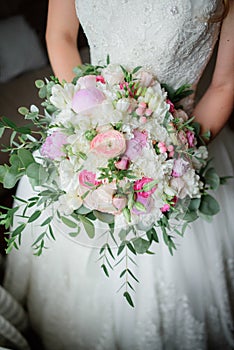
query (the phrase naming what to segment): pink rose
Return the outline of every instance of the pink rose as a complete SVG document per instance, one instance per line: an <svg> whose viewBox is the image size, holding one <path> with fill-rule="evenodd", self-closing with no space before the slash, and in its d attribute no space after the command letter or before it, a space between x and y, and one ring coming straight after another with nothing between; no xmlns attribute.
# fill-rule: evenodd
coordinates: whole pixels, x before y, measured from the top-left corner
<svg viewBox="0 0 234 350"><path fill-rule="evenodd" d="M185 174L185 173L188 169L190 166L189 162L188 162L182 158L178 158L180 159L176 159L175 158L172 172L172 176L175 177L180 177Z"/></svg>
<svg viewBox="0 0 234 350"><path fill-rule="evenodd" d="M136 130L135 129L133 133L135 137L127 141L126 150L124 156L126 156L131 160L133 161L137 159L138 155L139 157L142 152L142 149L146 146L147 142L147 138L148 136L147 132L143 132Z"/></svg>
<svg viewBox="0 0 234 350"><path fill-rule="evenodd" d="M153 206L153 201L151 197L143 197L138 194L137 193L136 201L144 205L145 209L144 211L139 210L135 207L133 205L132 212L133 214L138 215L147 214L152 210Z"/></svg>
<svg viewBox="0 0 234 350"><path fill-rule="evenodd" d="M102 75L98 75L97 77L96 75L96 82L102 82L100 83L105 84L105 80L103 76Z"/></svg>
<svg viewBox="0 0 234 350"><path fill-rule="evenodd" d="M63 146L67 143L67 136L61 132L59 131L54 131L51 135L47 137L41 149L41 154L46 157L53 160L58 160L62 157L66 155L65 154L63 150Z"/></svg>
<svg viewBox="0 0 234 350"><path fill-rule="evenodd" d="M126 142L124 137L122 133L121 133L116 130L110 130L103 133L101 133L95 136L91 142L90 146L92 150L96 153L108 158L113 158L118 156L124 152L126 148Z"/></svg>
<svg viewBox="0 0 234 350"><path fill-rule="evenodd" d="M80 89L84 89L95 88L96 86L96 76L94 75L86 75L88 76L81 77L77 80L77 84L79 84L80 88Z"/></svg>
<svg viewBox="0 0 234 350"><path fill-rule="evenodd" d="M96 174L86 170L82 170L79 174L79 181L80 185L91 189L95 187L100 184L100 182L96 180Z"/></svg>
<svg viewBox="0 0 234 350"><path fill-rule="evenodd" d="M100 104L105 100L105 96L101 91L94 87L90 87L92 88L82 89L78 91L77 91L73 98L72 105L73 110L77 113L80 113L86 111L95 107Z"/></svg>
<svg viewBox="0 0 234 350"><path fill-rule="evenodd" d="M116 162L115 163L115 167L120 170L124 170L128 169L129 165L129 161L128 157L124 156L121 159Z"/></svg>
<svg viewBox="0 0 234 350"><path fill-rule="evenodd" d="M186 136L189 146L190 148L191 146L191 148L195 146L195 141L196 141L195 137L194 132L193 132L189 130L186 132Z"/></svg>
<svg viewBox="0 0 234 350"><path fill-rule="evenodd" d="M134 187L134 191L140 191L136 194L141 197L148 198L151 194L155 192L156 188L157 188L156 185L151 189L147 191L145 191L143 189L144 185L153 181L153 179L151 178L143 177L142 179L138 180L137 179L134 183L133 189ZM143 191L141 191L142 189Z"/></svg>

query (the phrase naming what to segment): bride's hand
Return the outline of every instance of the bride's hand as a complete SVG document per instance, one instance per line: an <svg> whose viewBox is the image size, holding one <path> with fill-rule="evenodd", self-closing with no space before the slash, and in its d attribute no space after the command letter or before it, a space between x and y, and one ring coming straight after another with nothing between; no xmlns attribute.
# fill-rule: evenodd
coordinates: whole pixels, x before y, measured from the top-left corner
<svg viewBox="0 0 234 350"><path fill-rule="evenodd" d="M234 1L231 0L229 13L223 22L221 30L217 59L213 76L212 81L208 89L196 107L193 114L202 127L202 132L209 130L214 138L226 123L233 110L234 102L234 35L233 37L234 29Z"/></svg>
<svg viewBox="0 0 234 350"><path fill-rule="evenodd" d="M75 6L75 0L49 0L46 36L46 40L49 57L54 73L60 80L64 79L70 81L74 78L73 68L81 63L81 59L77 47L77 37L79 26L79 22L76 15Z"/></svg>

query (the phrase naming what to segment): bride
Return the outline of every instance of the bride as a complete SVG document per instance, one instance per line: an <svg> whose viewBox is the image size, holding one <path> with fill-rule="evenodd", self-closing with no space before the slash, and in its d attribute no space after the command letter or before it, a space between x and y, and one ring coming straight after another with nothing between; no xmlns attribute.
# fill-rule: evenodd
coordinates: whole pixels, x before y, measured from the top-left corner
<svg viewBox="0 0 234 350"><path fill-rule="evenodd" d="M211 224L201 220L191 225L182 239L178 237L177 244L178 248L172 258L164 246L160 245L154 255L138 257L136 271L141 283L136 286L134 309L129 306L118 291L119 271L115 270L109 279L103 275L97 263L98 249L77 244L66 238L58 229L56 242L50 242L50 247L39 257L34 257L30 245L32 236L38 227L28 227L21 249L11 253L4 284L19 301L26 303L33 328L40 336L45 348L49 350L100 349L169 350L230 349L234 347L232 308L234 285L234 247L233 226L234 187L231 179L228 184L220 188L216 196L222 208ZM210 129L214 137L219 133L210 146L211 155L215 156L215 165L220 175L232 175L234 170L233 133L227 128L222 129L233 109L234 91L234 1L208 0L75 0L49 0L47 41L50 60L56 76L69 81L73 78L72 68L81 62L76 46L78 26L77 14L89 41L92 64L103 63L108 53L112 63L119 63L129 67L141 65L152 71L159 80L176 88L184 83L191 83L195 89L204 69L208 62L220 33L217 61L211 85L195 108L190 97L184 104L187 111L194 114L204 130ZM18 196L27 198L33 195L28 183L23 179L18 186Z"/></svg>

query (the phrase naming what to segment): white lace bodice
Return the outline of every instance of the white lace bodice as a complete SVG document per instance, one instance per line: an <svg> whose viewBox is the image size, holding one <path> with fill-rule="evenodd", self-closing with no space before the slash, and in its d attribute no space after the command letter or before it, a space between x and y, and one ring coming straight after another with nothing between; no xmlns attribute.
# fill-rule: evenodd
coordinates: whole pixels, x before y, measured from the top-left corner
<svg viewBox="0 0 234 350"><path fill-rule="evenodd" d="M105 62L108 53L112 63L120 63L132 67L139 65L145 66L154 71L159 80L176 87L184 83L196 84L199 79L204 68L208 61L218 35L219 24L209 24L208 20L215 12L220 10L221 0L115 0L76 0L76 8L78 16L89 41L92 63L96 64Z"/></svg>

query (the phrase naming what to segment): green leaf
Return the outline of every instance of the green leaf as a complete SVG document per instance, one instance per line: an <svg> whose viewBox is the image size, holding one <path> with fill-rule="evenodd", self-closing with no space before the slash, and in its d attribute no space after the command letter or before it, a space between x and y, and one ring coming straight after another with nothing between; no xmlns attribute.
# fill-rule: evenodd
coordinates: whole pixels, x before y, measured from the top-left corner
<svg viewBox="0 0 234 350"><path fill-rule="evenodd" d="M188 207L189 211L194 211L198 210L198 209L200 205L201 199L199 198L195 198L191 199Z"/></svg>
<svg viewBox="0 0 234 350"><path fill-rule="evenodd" d="M138 72L142 67L143 66L138 66L134 68L132 72L132 74L134 74Z"/></svg>
<svg viewBox="0 0 234 350"><path fill-rule="evenodd" d="M130 295L126 290L123 295L126 299L128 303L131 307L134 307L134 304Z"/></svg>
<svg viewBox="0 0 234 350"><path fill-rule="evenodd" d="M148 250L150 246L150 242L149 241L144 239L140 237L137 238L133 240L132 241L133 244L135 249L136 253L140 254L144 254Z"/></svg>
<svg viewBox="0 0 234 350"><path fill-rule="evenodd" d="M142 190L145 192L152 190L158 182L157 180L154 180L148 183L143 186Z"/></svg>
<svg viewBox="0 0 234 350"><path fill-rule="evenodd" d="M92 210L87 208L82 205L81 207L76 210L77 215L78 214L85 215L91 212L92 212Z"/></svg>
<svg viewBox="0 0 234 350"><path fill-rule="evenodd" d="M40 89L41 88L45 85L45 84L43 80L36 80L35 82L35 86Z"/></svg>
<svg viewBox="0 0 234 350"><path fill-rule="evenodd" d="M19 106L18 111L21 115L27 115L29 113L29 109L25 107L20 107Z"/></svg>
<svg viewBox="0 0 234 350"><path fill-rule="evenodd" d="M102 263L101 267L103 270L106 276L109 277L109 274L107 269L105 265L103 264Z"/></svg>
<svg viewBox="0 0 234 350"><path fill-rule="evenodd" d="M34 157L32 156L31 152L27 150L22 148L23 149L19 149L17 153L20 160L23 166L23 167L27 168L30 164L35 163Z"/></svg>
<svg viewBox="0 0 234 350"><path fill-rule="evenodd" d="M43 166L37 163L30 163L26 170L26 174L29 178L30 181L33 186L36 186L41 185L45 183L48 177L48 173L46 171L43 167Z"/></svg>
<svg viewBox="0 0 234 350"><path fill-rule="evenodd" d="M136 201L134 204L134 206L138 211L145 212L146 210L145 206L141 203Z"/></svg>
<svg viewBox="0 0 234 350"><path fill-rule="evenodd" d="M79 214L79 218L83 225L85 230L89 237L90 238L94 238L95 234L95 230L94 225L91 221L84 216L80 215Z"/></svg>
<svg viewBox="0 0 234 350"><path fill-rule="evenodd" d="M203 214L210 216L214 215L218 213L220 209L219 205L216 199L210 195L208 194L201 196L201 203L199 209L199 211Z"/></svg>
<svg viewBox="0 0 234 350"><path fill-rule="evenodd" d="M0 139L2 137L5 130L5 128L4 127L0 127Z"/></svg>
<svg viewBox="0 0 234 350"><path fill-rule="evenodd" d="M41 211L39 210L35 211L30 217L29 216L28 223L34 222L33 221L37 220L37 218L41 215Z"/></svg>
<svg viewBox="0 0 234 350"><path fill-rule="evenodd" d="M70 231L69 236L73 237L77 237L77 236L80 232L81 229L78 225L77 230L76 232L71 232Z"/></svg>
<svg viewBox="0 0 234 350"><path fill-rule="evenodd" d="M7 167L6 167L2 165L0 165L0 182L3 183L4 179L5 176L7 171Z"/></svg>
<svg viewBox="0 0 234 350"><path fill-rule="evenodd" d="M183 219L184 220L188 222L192 222L195 221L198 217L197 211L195 211L189 210L184 214Z"/></svg>
<svg viewBox="0 0 234 350"><path fill-rule="evenodd" d="M97 219L103 222L110 224L114 223L114 215L100 212L96 210L94 210L93 213Z"/></svg>
<svg viewBox="0 0 234 350"><path fill-rule="evenodd" d="M61 216L61 219L63 223L67 226L71 228L75 228L77 227L77 223L76 223L73 221L67 218L68 217Z"/></svg>
<svg viewBox="0 0 234 350"><path fill-rule="evenodd" d="M10 189L14 187L19 179L17 176L17 173L16 173L14 168L8 168L6 172L4 177L3 184L4 188Z"/></svg>
<svg viewBox="0 0 234 350"><path fill-rule="evenodd" d="M207 185L208 184L212 190L217 190L220 184L220 179L216 172L214 168L210 168L206 171L205 176L205 180Z"/></svg>

